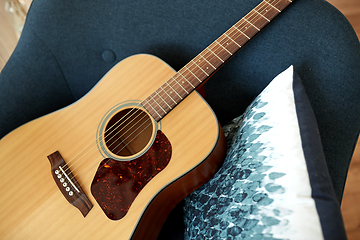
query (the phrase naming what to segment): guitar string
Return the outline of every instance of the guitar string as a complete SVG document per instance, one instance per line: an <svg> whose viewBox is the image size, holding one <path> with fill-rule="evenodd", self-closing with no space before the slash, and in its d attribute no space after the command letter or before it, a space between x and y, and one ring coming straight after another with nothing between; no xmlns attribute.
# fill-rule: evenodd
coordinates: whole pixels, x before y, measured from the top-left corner
<svg viewBox="0 0 360 240"><path fill-rule="evenodd" d="M139 103L139 104L135 106L125 115L104 132L105 135L104 139L118 129L121 125L116 125L120 122L125 122L127 121L137 113L140 111L140 115L142 112L141 108L140 110L141 103ZM96 141L99 141L99 143L102 143L102 135L100 135L96 137L96 139L83 150L70 161L66 164L68 165L66 169L67 170L69 170L72 166L74 164L78 161L83 157L96 146ZM120 132L126 127L139 116L136 116L126 125L118 132ZM105 142L106 145L107 141L110 141L117 135L113 135L111 138L106 141ZM74 163L75 158L76 158L82 153L84 153L79 159L77 159ZM129 117L128 115L135 109L136 109ZM116 127L109 133L108 133L115 125ZM87 148L91 147L88 151L84 152ZM126 117L128 116L128 118L124 120L125 116ZM144 118L141 118L138 122L142 120ZM155 99L152 100L156 103ZM133 124L136 125L137 123ZM70 165L68 164L73 163Z"/></svg>
<svg viewBox="0 0 360 240"><path fill-rule="evenodd" d="M202 68L198 66L194 60L195 59L199 56L201 56L202 58L201 53L191 61L190 62L190 63L186 65L181 69L177 72L180 74L175 75L173 78L177 80L179 77L183 78L188 82L191 84L191 80L189 80L184 76L185 75L180 73L182 72L186 72L186 67L189 71L191 75L194 72L189 69L193 69L197 67L202 71L208 76L210 75L206 73L205 69ZM221 49L221 45L220 44L216 44L216 47L219 48L219 45ZM198 79L198 80L200 83L204 82ZM216 67L211 66L214 68L214 72L216 69ZM205 49L202 53L206 50L208 49ZM195 74L194 76L197 78ZM255 14L253 13L252 13L253 15ZM191 64L193 65L188 65ZM195 65L197 66L194 66Z"/></svg>
<svg viewBox="0 0 360 240"><path fill-rule="evenodd" d="M124 139L122 141L122 137L132 128L129 129L124 133L117 139L120 142L113 148L115 149L121 145L122 144L125 146L116 152L115 155L117 155L124 149L134 140L136 139L138 135L139 135L144 131L150 126L152 125L152 120L151 122L150 118L147 118L145 122L144 122L137 128ZM149 124L140 132L132 139L126 144L124 142L132 135L141 127L145 124L147 120L150 120L150 124ZM147 115L145 115L135 124L131 126L135 126L140 123L140 121ZM108 146L108 148L112 147L113 144L117 142L118 141L114 141L111 145ZM87 170L90 171L94 166ZM77 176L75 174L72 179L73 179ZM116 136L115 134L112 138ZM92 156L95 152L91 154ZM95 167L97 165L97 161L96 163ZM75 170L76 168L72 169ZM108 139L107 143L109 141ZM79 181L79 180L80 179L76 180ZM140 116L139 114L138 116Z"/></svg>
<svg viewBox="0 0 360 240"><path fill-rule="evenodd" d="M87 147L84 149L88 149L92 144L93 146L78 159L74 162L74 159L70 161L65 165L68 165L66 170L70 170L71 167L83 157L91 151L95 146L96 140L99 140L101 144L102 140L101 139L102 136L98 136L94 142L93 142ZM133 120L125 126L119 132L121 131L128 125L138 117L142 112L140 108L136 108L138 109L129 117L128 118L124 120L124 119L129 113L130 115L131 110L124 116L120 119L107 130L107 131L114 127L116 125L123 120L125 121L122 122L125 122L129 120L133 115L140 111L140 114L137 116L133 118ZM121 126L121 124L120 124L109 133L105 137L105 138L111 134ZM106 141L105 140L105 144L111 140L116 136L116 134ZM146 115L142 118L136 123L133 126L137 125ZM131 128L127 130L119 139L122 138L124 134L131 129ZM173 90L177 91L179 90L175 88L180 88L174 86L175 89ZM137 106L139 107L141 104L140 102ZM71 169L74 170L78 167ZM111 147L113 145L111 145L107 147ZM70 165L68 164L72 162L72 164ZM75 158L79 155L80 154L78 154ZM81 151L84 152L84 151L85 150Z"/></svg>
<svg viewBox="0 0 360 240"><path fill-rule="evenodd" d="M127 121L133 116L140 111L140 114L142 112L140 108L141 104L140 102L138 105L133 108L125 115L109 128L105 133L106 134L105 138L111 134L118 129L121 125L116 125L120 122L125 122ZM81 152L77 155L70 161L67 164L66 171L70 170L71 167L88 153L96 146L96 141L103 142L101 138L102 138L101 134L100 136L97 136L97 138ZM133 109L136 109L136 111L131 114L128 118L124 120L125 116L126 117L131 113ZM75 161L74 160L82 153L84 153L80 158ZM105 144L109 141L114 137L117 135L115 135L109 139L106 142L105 140ZM110 130L114 127L114 126L116 126L110 133L106 133ZM139 116L141 115L139 115L132 119L131 122ZM126 126L124 126L119 132L123 130ZM140 119L135 125L140 121L143 119ZM83 152L87 149L89 150L85 152ZM178 88L180 87L176 87L174 88ZM178 89L174 89L175 91ZM130 124L129 122L127 125ZM75 167L74 169L71 170L75 170ZM90 147L92 148L88 149ZM68 164L72 163L71 164L71 165Z"/></svg>
<svg viewBox="0 0 360 240"><path fill-rule="evenodd" d="M102 136L100 135L89 145L66 164L66 171L70 171L70 168L75 164L96 146L96 141L102 142ZM137 110L126 119L124 120L125 117L131 113L131 110L114 124L104 133L109 135L111 134L118 129L121 125L116 126L120 121L121 123L123 119L125 122L135 114L140 111L140 115L141 113L141 109L136 107L141 107L141 103L139 103L139 104L132 109L132 110L136 108ZM181 91L177 90L182 86L172 77L173 78L169 79L176 83L179 86L174 86L173 88L177 95ZM81 153L85 153L82 156L75 161L75 157L76 159ZM106 133L112 129L115 125L116 127L110 133ZM115 135L111 138L106 141L110 141ZM156 104L157 103L154 98L153 100ZM163 101L165 102L164 97L162 97ZM155 109L154 108L155 112L159 112ZM133 118L136 120L137 116ZM87 149L89 150L85 152L86 148ZM167 99L166 95L165 99ZM170 94L172 94L171 91ZM105 138L107 137L106 135ZM90 149L88 148L91 147Z"/></svg>
<svg viewBox="0 0 360 240"><path fill-rule="evenodd" d="M98 169L99 171L104 165L105 167L106 162L103 166ZM150 126L152 124L147 125ZM137 136L133 137L136 138L136 137ZM90 168L89 170L91 170ZM125 146L124 145L124 147L125 147ZM120 151L121 151L121 150L120 149Z"/></svg>
<svg viewBox="0 0 360 240"><path fill-rule="evenodd" d="M268 20L265 16L268 10L265 10L265 12L261 12L264 10L263 8L267 9L266 8L270 7L268 2L265 6L264 2L265 3L264 1L263 4L260 4L255 8L254 8L253 12L250 12L250 14L246 15L245 18L248 17L248 19L252 21L251 17L255 16L259 17L257 18L259 19L263 18L267 20ZM186 71L186 67L189 71L191 75L194 72L189 69L194 69L194 65L196 65L196 62L193 60L197 58L195 58L189 63L193 65L190 65L188 64L178 71L178 73L173 76L173 80L174 78L178 84L180 82L176 80L180 79L178 78L183 78L191 85L192 85L191 82L194 82L183 76L185 75L181 73L183 72L184 74ZM199 67L199 69L205 73L206 73L205 68L203 68ZM202 83L202 81L198 79L199 82ZM257 8L259 8L257 12L256 9ZM214 68L213 66L214 70L216 70L215 66ZM215 47L219 47L218 45ZM201 56L201 52L199 55ZM260 15L261 16L256 16L258 15ZM197 76L195 75L194 75L195 77ZM240 35L242 34L237 34Z"/></svg>
<svg viewBox="0 0 360 240"><path fill-rule="evenodd" d="M152 122L148 117L147 121L143 122L137 129L140 129L149 119L150 121L140 132L136 134L137 133L135 131L131 133L131 135L127 136L125 140L126 140L133 134L135 134L132 139L125 144L124 142L119 142L115 148L119 147L122 143L124 146L115 153L114 154L116 155L120 153L123 150L135 139L140 135L149 127L152 125ZM88 169L84 175L85 176L88 172L99 164L99 162L98 161L94 161L94 165ZM112 161L112 158L108 158L108 161L104 164L102 165L105 166L111 159ZM79 180L83 177L81 177L77 180ZM98 171L100 168L97 170Z"/></svg>
<svg viewBox="0 0 360 240"><path fill-rule="evenodd" d="M111 141L117 134L118 133L126 129L127 126L137 118L141 116L141 113L135 117L121 129L118 131L112 136L111 135L115 130L121 126L121 124L110 133L103 138L105 139L110 136L111 136L110 138L105 141L105 144ZM74 162L73 162L71 166L68 167L68 169L72 168L72 172L80 166L80 164L74 168L71 167L77 162L84 156L92 150L96 145L94 142L90 145L93 145L84 155ZM134 126L138 124L139 122L147 116L145 114L140 120L131 126ZM122 136L119 137L118 140L122 138L131 128L125 131ZM114 142L107 146L109 149L115 142L114 140ZM140 111L141 110L134 111L136 112L131 115L133 115L138 111ZM124 122L125 122L131 118L127 118L129 119L124 120ZM114 126L113 124L112 126Z"/></svg>
<svg viewBox="0 0 360 240"><path fill-rule="evenodd" d="M101 144L101 137L103 136L99 135L101 136L97 136L97 138L89 145L71 160L66 164L69 166L67 166L66 170L69 170L73 164L74 164L95 147L97 145L93 145L99 140ZM142 110L140 108L141 104L140 102L139 104L135 106L125 115L115 123L108 129L103 133L109 135L111 134L121 126L120 124L109 133L106 133L109 131L120 122L122 122L122 119L125 122L135 114L140 111ZM83 154L79 159L74 162L73 162L75 159L76 158L88 148L91 147L88 151ZM132 109L133 110L135 109L137 110L126 119L125 120L122 118L124 118L131 113ZM115 135L110 139L107 140L110 141ZM157 102L153 99L153 100L155 103ZM137 117L137 116L133 118L136 119ZM70 165L68 164L72 163L72 165ZM176 87L174 88L178 88L180 87ZM178 89L174 89L175 91ZM157 110L154 111L158 112ZM105 138L107 137L106 135ZM163 97L162 99L164 99ZM125 125L124 127L126 127ZM150 106L150 103L149 104ZM105 143L106 145L106 142Z"/></svg>
<svg viewBox="0 0 360 240"><path fill-rule="evenodd" d="M102 138L101 134L100 136L97 136L95 140L84 149L71 160L66 164L66 171L70 170L70 169L74 163L75 164L90 151L96 146L96 141L102 142L101 138ZM106 133L109 131L120 122L122 122L123 119L125 122L135 114L139 111L142 111L139 109L142 103L139 103L139 104L135 106L125 115L115 123L108 129L103 133L109 135L111 134L121 126L120 124L109 133ZM138 109L126 119L124 120L125 117L130 114L133 109ZM177 95L179 91L175 88L180 88L174 86L174 91L175 91ZM75 159L82 153L84 153L80 158L75 161ZM87 151L85 153L85 150L89 148L90 146L91 148ZM177 81L173 79L173 83L175 81ZM180 87L180 85L178 82L177 83ZM153 98L154 102L157 102L154 100ZM170 84L172 83L170 82L169 82ZM172 94L171 91L170 94ZM148 103L149 105L151 104L149 103ZM135 116L134 120L136 118ZM165 99L167 98L166 96ZM71 162L71 166L70 164Z"/></svg>
<svg viewBox="0 0 360 240"><path fill-rule="evenodd" d="M179 76L183 77L185 80L191 84L191 83L187 78L182 75L181 75L181 70L182 71L185 69L183 68L177 73L180 73L180 74L176 74L171 78L173 81L173 82L175 81L177 85L178 85L181 87L182 87L179 82L178 80ZM111 131L108 135L109 135L115 131L121 126L119 125ZM121 119L117 122L106 131L110 131L112 127L118 123L119 122L123 120ZM191 61L192 65L188 67L191 68L193 68L195 63ZM130 117L139 111L140 110L136 110ZM85 150L90 146L93 144L90 144L87 148L83 149ZM99 140L100 139L100 135L99 137L95 140ZM199 69L201 70L205 72L206 74L205 70L202 70L200 67ZM93 147L88 150L88 151L92 151L91 150ZM67 167L70 168L71 168L71 165ZM124 118L127 116L125 115L123 118ZM72 162L71 160L68 164ZM184 80L182 83L184 84ZM155 99L153 99L156 103ZM84 154L85 155L87 152L84 153ZM254 13L251 14L254 15ZM218 45L215 46L218 47ZM202 81L199 82L202 83ZM138 107L140 105L139 103ZM113 138L115 136L114 134ZM94 141L93 145L95 143ZM75 159L77 157L76 155ZM186 91L184 88L183 89ZM160 104L159 106L161 107ZM154 110L156 111L155 108ZM178 88L180 87L176 87ZM130 115L130 112L129 113ZM105 133L106 135L106 132ZM80 158L81 160L81 157Z"/></svg>
<svg viewBox="0 0 360 240"><path fill-rule="evenodd" d="M99 163L98 161L94 161L94 163L79 179L75 179L75 180L80 187L85 184L86 181L84 181L81 185L79 182L82 178L86 176L90 171L91 170L96 167ZM142 131L133 137L128 143L124 145L124 147L117 152L117 154L123 150L125 148L135 139L144 131L146 130L146 128L152 125L152 122L149 123ZM98 168L96 172L97 172L105 166L106 166L108 162L112 160L110 157L103 165ZM95 176L89 176L93 178ZM72 179L73 179L76 177L74 176ZM145 124L144 122L143 124Z"/></svg>
<svg viewBox="0 0 360 240"><path fill-rule="evenodd" d="M109 135L111 134L121 126L122 125L116 125L120 122L125 122L131 118L133 116L140 111L140 115L142 113L141 108L140 110L141 103L140 103L133 108L125 115L110 127L104 134L108 134L104 137L104 139ZM96 141L99 141L99 143L103 142L102 137L102 135L98 136L97 137L97 138L83 150L78 154L71 160L66 164L66 171L70 170L70 168L96 146ZM130 115L127 119L124 120L125 117L130 114L133 109L136 109L136 111ZM76 158L82 153L84 153L80 158L75 161L75 157ZM105 140L105 144L112 139L115 135L114 136L106 141ZM108 133L115 125L116 127L109 133ZM175 89L173 90L177 91L179 90L175 88L180 88L174 86ZM139 116L135 116L131 122L138 117ZM89 148L90 146L91 148L87 151L85 153L85 150ZM123 130L122 128L119 132ZM126 127L125 125L123 128ZM154 102L156 102L155 99ZM138 120L141 121L141 120L142 119ZM138 122L135 125L134 123L135 126ZM70 164L71 162L71 166Z"/></svg>
<svg viewBox="0 0 360 240"><path fill-rule="evenodd" d="M256 10L255 10L256 8L254 8L254 10L250 12L251 14L250 14L250 17L251 17L256 14L254 14L259 12L256 12ZM122 125L120 125L114 129L113 129L113 131L111 131L111 133L109 133L110 134L113 133L117 128ZM110 127L108 130L110 130L114 125L116 125L116 123L114 124L113 126ZM113 137L108 140L109 142L112 138L116 136L115 134ZM191 84L189 81L184 77L185 80L189 82ZM140 111L138 110L136 111L135 113L131 114L134 115L137 111ZM178 84L180 85L180 87L182 86L179 84L178 81L177 82ZM122 120L119 120L117 123ZM247 17L245 16L244 18L245 18L246 21L246 18L245 17ZM177 80L174 78L175 81ZM218 45L216 47L219 47ZM194 64L192 64L192 67ZM179 72L182 71L180 70ZM177 75L175 74L175 76ZM262 16L261 14L260 15ZM70 168L70 165L69 168ZM253 11L255 11L253 12ZM154 100L156 102L156 101ZM127 127L125 126L125 127ZM252 15L252 16L251 15ZM261 17L260 17L261 18ZM251 19L250 19L251 20ZM220 46L221 47L221 46ZM190 66L189 66L190 67ZM183 76L182 77L183 77ZM184 82L183 82L184 83ZM140 105L140 104L139 104ZM125 116L124 116L125 117ZM126 121L126 120L125 121ZM133 121L133 120L132 120ZM129 123L128 123L129 124ZM130 129L129 129L130 130ZM120 131L121 131L121 130ZM121 138L121 137L120 137ZM110 147L110 146L109 147ZM91 149L90 149L91 150Z"/></svg>
<svg viewBox="0 0 360 240"><path fill-rule="evenodd" d="M248 17L251 17L255 15L255 13L256 13L258 12L253 12L254 10L250 12L252 14ZM122 126L120 125L114 129L110 134L116 130L119 126ZM109 128L109 130L115 125L117 124L115 123L114 125ZM220 48L223 46L220 46L216 45L217 48L221 47ZM131 115L133 115L140 110L137 110L136 112ZM113 137L117 136L115 135L109 140L107 141L110 141ZM190 83L185 77L183 78ZM259 20L262 16L260 13L261 17L260 15ZM181 88L181 86L178 82L177 80L177 82L180 86ZM176 80L174 77L173 79L176 81ZM247 16L247 15L244 17L245 18ZM194 64L193 62L192 67ZM234 30L231 31L234 32ZM179 73L181 71L180 69ZM121 144L121 143L122 142L118 143ZM109 148L111 146L110 144ZM120 120L117 122L118 123ZM257 8L253 8L255 9ZM123 142L122 144L124 144ZM266 6L265 5L265 7L266 7ZM256 11L257 10L255 10L255 11ZM248 15L249 15L249 14L248 13ZM245 19L245 20L246 20L247 19ZM251 20L251 19L250 18L250 20ZM239 23L239 22L238 21L238 23ZM236 24L237 24L237 23L236 22ZM223 36L223 35L222 34L222 36ZM189 67L190 67L190 66L189 65ZM201 69L200 68L200 70L201 70ZM176 75L176 74L175 73L175 75ZM183 76L182 75L182 77L183 77ZM184 82L183 81L183 83L184 83ZM154 101L155 101L155 100L154 99ZM139 105L140 105L140 104L139 103ZM125 116L124 115L124 117L125 117ZM125 119L125 121L126 121L126 120ZM132 121L133 121L133 120L132 119ZM126 126L125 125L125 127L126 127ZM130 130L130 129L129 128L129 130ZM120 129L120 131L121 131L121 130ZM130 135L129 134L129 136L130 136ZM120 136L120 138L121 138L121 137ZM130 143L130 142L129 141L129 143ZM90 150L91 150L91 149L90 148ZM121 151L121 150L120 149L120 151ZM69 166L69 168L70 168L70 167Z"/></svg>
<svg viewBox="0 0 360 240"><path fill-rule="evenodd" d="M262 4L260 4L256 7L244 17L236 23L234 25L238 24L243 19L247 17L249 18L249 19L246 20L250 20L252 21L255 19L250 19L252 17L253 17L259 13L257 10L254 10ZM105 133L112 128L118 123L127 115L134 109L131 109L128 113L119 120L107 130L106 131ZM125 145L124 146L121 150L118 151L118 153L122 151L127 145L137 137L134 137L129 143ZM113 129L108 135L112 133L118 128L122 125L120 125ZM216 48L220 48L222 47L222 46L218 44L215 46L217 47L213 49L216 50ZM260 19L264 17L261 13L257 20ZM147 127L151 126L151 122L145 129L138 134L141 134ZM181 88L181 86L173 77L169 80L173 79L173 81L176 81L180 86ZM137 112L141 110L139 109L138 109L131 115L133 115ZM268 5L272 5L268 2L264 1L262 3L266 2ZM237 31L235 30L231 30L231 34L232 33ZM263 5L265 6L261 6L261 8L265 7L265 10L267 6ZM195 63L191 62L193 67ZM141 103L136 106L139 107L140 107ZM117 145L121 144L125 144L120 141L121 142ZM182 69L177 72L179 72L185 68L182 68ZM236 36L236 34L241 35L239 33L236 33L235 36ZM190 82L184 77L186 81ZM93 167L92 167L88 170L90 171ZM267 10L266 10L264 14L266 14ZM92 148L87 152L85 154L89 152ZM115 136L117 135L114 135L111 139ZM222 37L223 37L223 35L219 36ZM128 119L124 121L126 122L129 118ZM132 135L131 133L128 137L131 135ZM173 75L176 76L177 74ZM69 165L68 170L70 167ZM101 136L97 137L100 138L100 137Z"/></svg>
<svg viewBox="0 0 360 240"><path fill-rule="evenodd" d="M80 152L72 159L66 164L67 166L66 170L67 170L80 159L86 154L93 149L94 146L96 146L96 141L100 141L100 139L102 136L103 135L98 135L100 136L97 136L93 142L92 142ZM124 118L130 114L132 110L137 109L141 106L141 103L140 103L133 108L120 119L108 129L104 132L104 134L110 134L114 132L119 126L116 128L111 131L111 129L112 128L118 123L122 121ZM84 153L78 160L77 159L74 163L73 161L82 153ZM90 147L91 147L88 151L84 152L84 151ZM131 116L130 117L134 115L136 112L135 110L135 113L131 114ZM108 133L108 131L110 131L112 132ZM68 164L73 163L70 165Z"/></svg>
<svg viewBox="0 0 360 240"><path fill-rule="evenodd" d="M115 149L121 145L122 144L125 146L119 150L115 153L113 154L117 155L131 143L136 137L132 138L127 144L123 143L140 128L149 120L150 120L150 124L149 124L140 132L139 132L137 136L141 134L144 131L150 126L152 125L152 122L150 118L147 118L145 122L144 122L139 126L131 133L124 139L122 141L121 139L124 135L124 134L116 140L120 140L119 141L118 145L113 149ZM74 179L78 182L80 178L77 181L75 178L79 174L75 174L71 179L72 180ZM89 171L98 164L98 161L96 161L96 165L91 167L85 174L86 175L88 171ZM118 141L115 141L109 145L108 148L110 148L113 144L117 142ZM73 171L83 163L80 163L77 167L73 168L72 171ZM92 152L88 158L90 157L97 152L95 151L96 152ZM135 126L140 123L141 120L135 124L132 126ZM146 115L144 115L143 119ZM126 130L129 131L130 129ZM113 138L115 136L114 134ZM84 163L86 160L83 162ZM139 114L138 116L140 116Z"/></svg>
<svg viewBox="0 0 360 240"><path fill-rule="evenodd" d="M259 19L263 18L263 17L268 11L266 8L270 7L268 2L266 6L264 1L260 4L244 17L241 19L246 19L246 18L251 21L253 21L252 17L259 15L258 18ZM234 26L228 30L231 36L231 34L234 34L235 36L235 38L237 38L243 34L239 33L238 32L238 31L234 31L233 27L236 25L240 23L241 20L239 21L233 25ZM193 65L189 66L189 69L194 67L195 64L196 66L196 62L193 60L195 59L199 56L203 58L204 53L207 49L207 48L202 52L190 62ZM220 39L220 38L225 36L224 35L224 34L219 38L217 40L223 40L226 38ZM232 38L228 35L229 38L236 43L233 38ZM216 69L217 68L211 65L210 65L213 69L214 67L214 72ZM219 44L216 44L216 47L219 48ZM265 7L265 11L263 12L262 12L264 9ZM238 49L239 49L242 47L240 46ZM201 69L204 69L200 67L198 67ZM183 70L182 68L179 72ZM257 11L256 8L259 8ZM213 43L208 47L209 48ZM266 18L264 17L264 19L268 19ZM216 57L215 55L213 58ZM187 64L185 67L188 66ZM246 24L247 25L251 23ZM221 49L221 44L220 47Z"/></svg>
<svg viewBox="0 0 360 240"><path fill-rule="evenodd" d="M117 139L121 141L120 142L119 144L123 144L120 139L129 131L130 131L131 128L130 128L122 135ZM134 126L138 124L146 115L143 116L139 121L132 126ZM137 111L131 115L133 116L135 113L140 111L140 114L142 113L141 109L137 109ZM104 143L106 143L110 141L110 140L116 136L116 134L109 139ZM92 148L85 153L82 157L86 154L90 152L94 147L94 146ZM178 92L179 90L175 88L180 88L174 86L174 88L173 89ZM112 127L116 124L120 122L120 121L124 119L121 119L115 123ZM122 125L120 125L116 127L112 132L121 126ZM107 147L110 148L115 142L112 143L112 144ZM141 116L139 115L135 117L134 118L131 122L139 116ZM130 118L126 119L123 121L125 122ZM72 167L70 166L67 168L69 169ZM78 167L75 168L71 170L74 170ZM153 98L154 102L156 102L155 99L154 100ZM97 138L99 139L101 136ZM144 129L145 130L148 126ZM132 134L128 135L131 136ZM120 129L119 133L121 131ZM173 79L172 81L174 81ZM129 125L128 123L127 125ZM94 142L92 143L94 144Z"/></svg>

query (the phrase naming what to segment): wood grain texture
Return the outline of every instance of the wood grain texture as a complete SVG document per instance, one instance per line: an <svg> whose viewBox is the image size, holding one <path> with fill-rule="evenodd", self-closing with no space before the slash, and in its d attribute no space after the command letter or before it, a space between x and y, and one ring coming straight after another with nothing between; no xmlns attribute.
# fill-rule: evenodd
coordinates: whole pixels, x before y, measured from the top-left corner
<svg viewBox="0 0 360 240"><path fill-rule="evenodd" d="M15 48L18 39L14 28L10 18L8 14L5 10L5 2L4 0L0 0L0 23L1 21L0 28L0 72L2 69L8 60L8 59Z"/></svg>
<svg viewBox="0 0 360 240"><path fill-rule="evenodd" d="M0 239L129 239L138 223L151 227L146 233L155 237L168 213L180 199L175 197L183 197L196 187L188 185L194 183L197 187L218 170L219 158L225 154L225 141L221 142L222 150L217 143L222 134L214 113L196 92L192 93L160 122L160 128L170 141L172 146L172 157L166 168L155 176L142 190L134 201L125 217L117 221L109 220L97 204L90 191L90 186L98 165L104 158L100 153L95 141L97 128L101 120L114 105L128 100L143 99L174 74L173 70L159 59L148 55L136 55L117 64L86 96L70 106L21 126L0 140ZM75 158L84 149L90 149L89 155L71 162L72 173L77 176L84 191L94 206L85 218L77 209L68 203L57 187L52 177L47 156L56 151L60 152L65 161ZM156 207L151 207L153 221L143 216L150 202L154 202ZM195 175L190 174L199 165L203 168ZM161 205L155 196L159 195L163 200L170 199ZM204 159L211 159L210 165L205 164ZM172 182L178 187L173 189ZM186 174L193 175L187 179ZM216 157L210 158L214 152Z"/></svg>
<svg viewBox="0 0 360 240"><path fill-rule="evenodd" d="M343 13L345 16L349 21L357 34L358 38L360 38L360 1L358 0L326 0L330 3Z"/></svg>

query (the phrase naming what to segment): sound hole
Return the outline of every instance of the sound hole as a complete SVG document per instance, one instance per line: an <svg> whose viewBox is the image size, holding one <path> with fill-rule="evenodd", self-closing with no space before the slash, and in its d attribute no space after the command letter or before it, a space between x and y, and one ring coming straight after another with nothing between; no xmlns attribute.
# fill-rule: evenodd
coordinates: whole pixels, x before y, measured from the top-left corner
<svg viewBox="0 0 360 240"><path fill-rule="evenodd" d="M105 140L107 148L114 154L121 157L128 157L136 154L142 151L148 144L151 140L151 137L153 133L153 125L150 117L143 110L136 108L128 108L130 109L125 109L119 112L111 118L105 129Z"/></svg>

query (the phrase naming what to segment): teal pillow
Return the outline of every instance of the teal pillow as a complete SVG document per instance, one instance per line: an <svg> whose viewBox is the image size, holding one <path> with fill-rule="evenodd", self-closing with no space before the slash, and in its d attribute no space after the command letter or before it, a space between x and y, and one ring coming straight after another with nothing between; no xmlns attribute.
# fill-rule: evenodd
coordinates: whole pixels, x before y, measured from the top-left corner
<svg viewBox="0 0 360 240"><path fill-rule="evenodd" d="M224 127L230 146L229 151L222 167L209 182L186 198L185 203L185 239L347 239L340 210L328 172L314 115L300 80L291 66L273 80L253 102L242 116L234 120L232 124Z"/></svg>

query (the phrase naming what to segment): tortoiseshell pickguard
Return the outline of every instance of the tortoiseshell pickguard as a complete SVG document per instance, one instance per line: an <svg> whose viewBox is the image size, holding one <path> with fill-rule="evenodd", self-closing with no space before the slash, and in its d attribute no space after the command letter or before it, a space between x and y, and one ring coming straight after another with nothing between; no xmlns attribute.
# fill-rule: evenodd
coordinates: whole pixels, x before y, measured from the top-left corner
<svg viewBox="0 0 360 240"><path fill-rule="evenodd" d="M167 166L171 158L172 150L171 144L165 135L159 130L158 131L155 140L152 146L141 156L139 158L128 161L119 161L109 158L103 160L100 164L97 171L91 186L91 191L94 197L108 218L112 220L118 220L124 217L127 213L132 203L140 192L148 182Z"/></svg>

